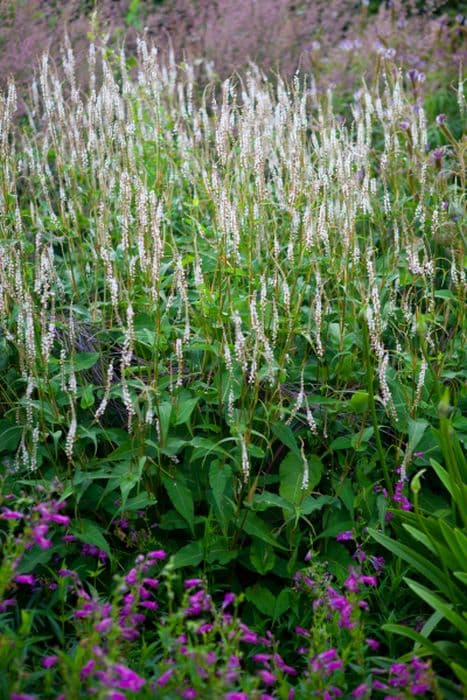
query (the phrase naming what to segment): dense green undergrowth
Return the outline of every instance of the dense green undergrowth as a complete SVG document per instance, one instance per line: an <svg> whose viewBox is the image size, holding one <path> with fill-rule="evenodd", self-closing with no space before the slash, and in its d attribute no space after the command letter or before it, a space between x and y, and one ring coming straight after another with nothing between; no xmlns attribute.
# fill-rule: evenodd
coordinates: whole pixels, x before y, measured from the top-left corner
<svg viewBox="0 0 467 700"><path fill-rule="evenodd" d="M66 83L60 83L45 59L33 92L28 122L14 126L15 87L0 102L0 455L4 472L0 494L3 558L0 570L0 692L7 697L127 697L208 698L461 697L465 678L466 499L464 318L465 110L462 83L425 99L418 71L405 75L383 56L377 80L347 102L318 92L312 79L273 83L257 70L199 92L195 67L160 63L156 52L140 42L137 68L129 75L124 56L107 55L97 62L94 47L90 51L90 91L85 96L75 87L72 54L65 55Z"/></svg>

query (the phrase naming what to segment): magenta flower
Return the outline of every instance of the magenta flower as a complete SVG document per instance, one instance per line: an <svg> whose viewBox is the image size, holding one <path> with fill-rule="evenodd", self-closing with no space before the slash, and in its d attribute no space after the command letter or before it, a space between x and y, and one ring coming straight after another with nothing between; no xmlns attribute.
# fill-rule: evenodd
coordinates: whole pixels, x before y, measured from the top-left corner
<svg viewBox="0 0 467 700"><path fill-rule="evenodd" d="M163 550L156 550L148 553L147 556L150 559L161 560L165 559L167 555L165 551Z"/></svg>
<svg viewBox="0 0 467 700"><path fill-rule="evenodd" d="M0 515L0 519L9 520L16 520L20 519L24 517L23 513L5 508L3 512Z"/></svg>
<svg viewBox="0 0 467 700"><path fill-rule="evenodd" d="M210 632L214 627L214 625L210 623L206 623L201 625L200 625L197 631L198 634L202 634Z"/></svg>
<svg viewBox="0 0 467 700"><path fill-rule="evenodd" d="M184 588L187 589L198 586L202 584L202 579L198 578L193 578L191 579L187 579L184 583Z"/></svg>
<svg viewBox="0 0 467 700"><path fill-rule="evenodd" d="M81 668L80 673L80 679L83 680L87 677L93 672L95 665L95 660L92 659L89 661Z"/></svg>
<svg viewBox="0 0 467 700"><path fill-rule="evenodd" d="M164 687L169 681L174 672L174 669L168 669L168 670L161 674L157 681L157 685L161 687Z"/></svg>
<svg viewBox="0 0 467 700"><path fill-rule="evenodd" d="M230 592L229 592L225 594L224 599L222 605L222 610L223 610L235 601L236 597L234 593Z"/></svg>
<svg viewBox="0 0 467 700"><path fill-rule="evenodd" d="M112 619L110 618L104 618L104 619L95 624L94 629L99 632L101 633L105 633L109 631L111 629L112 625Z"/></svg>
<svg viewBox="0 0 467 700"><path fill-rule="evenodd" d="M198 695L196 691L192 688L190 687L181 692L181 697L187 700L194 700L196 699Z"/></svg>
<svg viewBox="0 0 467 700"><path fill-rule="evenodd" d="M267 670L260 670L258 674L261 678L262 680L265 685L273 685L276 681L276 677L274 674Z"/></svg>
<svg viewBox="0 0 467 700"><path fill-rule="evenodd" d="M15 576L15 578L14 579L16 583L28 585L34 585L35 581L35 577L33 575L29 574L22 574Z"/></svg>
<svg viewBox="0 0 467 700"><path fill-rule="evenodd" d="M225 700L249 700L249 698L247 694L242 692L232 692L228 693L224 696Z"/></svg>
<svg viewBox="0 0 467 700"><path fill-rule="evenodd" d="M121 689L129 690L137 693L145 684L146 680L127 667L122 664L115 664L113 667L114 672L118 675L117 686Z"/></svg>
<svg viewBox="0 0 467 700"><path fill-rule="evenodd" d="M159 584L159 580L151 578L144 578L143 581L144 585L145 585L153 589L154 589L158 588Z"/></svg>
<svg viewBox="0 0 467 700"><path fill-rule="evenodd" d="M56 655L52 655L48 656L45 656L42 661L42 664L43 668L47 669L52 667L56 664L59 659L60 658Z"/></svg>
<svg viewBox="0 0 467 700"><path fill-rule="evenodd" d="M341 541L348 541L354 539L354 538L353 534L351 530L347 530L349 531L344 531L340 533L336 536L336 540L340 542Z"/></svg>
<svg viewBox="0 0 467 700"><path fill-rule="evenodd" d="M361 698L365 696L368 692L368 685L364 683L363 683L358 686L352 691L352 697L355 698Z"/></svg>

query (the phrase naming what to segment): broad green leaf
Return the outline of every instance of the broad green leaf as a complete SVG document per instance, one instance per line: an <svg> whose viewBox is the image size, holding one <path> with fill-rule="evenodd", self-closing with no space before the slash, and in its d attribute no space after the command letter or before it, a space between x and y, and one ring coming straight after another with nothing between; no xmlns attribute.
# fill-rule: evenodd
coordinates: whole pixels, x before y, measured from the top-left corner
<svg viewBox="0 0 467 700"><path fill-rule="evenodd" d="M280 545L276 538L272 533L267 524L254 513L248 510L243 525L243 530L250 535L258 538L279 549L286 550L284 546Z"/></svg>
<svg viewBox="0 0 467 700"><path fill-rule="evenodd" d="M349 404L352 410L358 413L364 413L368 408L369 393L360 390L355 392L354 393L349 402Z"/></svg>
<svg viewBox="0 0 467 700"><path fill-rule="evenodd" d="M22 429L20 426L14 426L10 427L6 427L0 434L0 452L8 452L16 450L18 446L21 437Z"/></svg>
<svg viewBox="0 0 467 700"><path fill-rule="evenodd" d="M311 496L307 496L302 503L299 508L300 513L304 515L309 515L313 512L321 509L324 505L330 505L336 501L335 497L324 495L316 498Z"/></svg>
<svg viewBox="0 0 467 700"><path fill-rule="evenodd" d="M76 527L72 530L72 534L76 536L81 541L85 543L94 545L105 552L110 558L111 556L110 548L103 534L104 533L104 529L96 523L82 517L79 521L80 528Z"/></svg>
<svg viewBox="0 0 467 700"><path fill-rule="evenodd" d="M188 487L181 482L181 477L177 477L174 479L167 478L163 479L164 486L173 505L178 512L186 521L193 535L194 533L194 506L192 493Z"/></svg>
<svg viewBox="0 0 467 700"><path fill-rule="evenodd" d="M256 584L245 589L245 595L246 599L251 602L265 615L272 618L274 614L276 602L276 598L270 590L265 586L261 584Z"/></svg>
<svg viewBox="0 0 467 700"><path fill-rule="evenodd" d="M285 499L296 507L298 507L306 495L310 494L311 492L320 481L322 473L322 464L320 459L315 455L310 455L305 464L302 455L298 456L293 453L289 453L281 463L279 470L280 480L279 492L281 497Z"/></svg>
<svg viewBox="0 0 467 700"><path fill-rule="evenodd" d="M36 572L38 566L47 564L53 556L53 548L43 550L36 545L30 550L25 553L20 562L16 570L16 573L21 574L25 573Z"/></svg>
<svg viewBox="0 0 467 700"><path fill-rule="evenodd" d="M170 423L172 411L172 406L170 402L162 402L158 407L158 413L160 429L160 435L162 447L166 445L167 439Z"/></svg>
<svg viewBox="0 0 467 700"><path fill-rule="evenodd" d="M415 449L421 440L425 432L429 425L427 421L419 419L415 420L408 418L408 435L409 437L407 450L410 455Z"/></svg>
<svg viewBox="0 0 467 700"><path fill-rule="evenodd" d="M281 442L289 448L294 455L301 459L300 449L298 445L294 434L291 428L287 425L281 422L276 422L271 425L272 432Z"/></svg>
<svg viewBox="0 0 467 700"><path fill-rule="evenodd" d="M331 449L336 451L346 449L348 449L352 444L351 438L347 436L339 436L333 440L330 446Z"/></svg>
<svg viewBox="0 0 467 700"><path fill-rule="evenodd" d="M209 472L209 483L213 493L214 499L219 509L221 510L224 498L223 499L227 484L232 480L232 471L230 465L221 463L219 460L214 460L210 465Z"/></svg>
<svg viewBox="0 0 467 700"><path fill-rule="evenodd" d="M291 596L291 592L289 588L284 588L279 594L276 598L275 603L273 619L275 621L285 613L290 608Z"/></svg>
<svg viewBox="0 0 467 700"><path fill-rule="evenodd" d="M171 559L172 564L174 569L190 566L198 566L203 559L204 553L202 542L196 541L182 547Z"/></svg>
<svg viewBox="0 0 467 700"><path fill-rule="evenodd" d="M254 539L250 547L249 556L251 562L255 569L259 574L264 575L274 568L276 560L276 556L271 546L265 546L263 542L257 539Z"/></svg>
<svg viewBox="0 0 467 700"><path fill-rule="evenodd" d="M175 418L174 425L180 425L186 423L189 419L191 415L199 400L199 398L194 398L192 399L181 400L177 406Z"/></svg>
<svg viewBox="0 0 467 700"><path fill-rule="evenodd" d="M266 491L260 494L255 494L252 505L253 510L264 511L271 507L275 507L283 509L287 511L293 512L293 508L292 504L277 494Z"/></svg>
<svg viewBox="0 0 467 700"><path fill-rule="evenodd" d="M100 352L82 352L78 353L74 356L72 366L76 372L89 369L94 366L101 356Z"/></svg>
<svg viewBox="0 0 467 700"><path fill-rule="evenodd" d="M94 405L95 399L93 389L94 388L92 384L87 384L84 388L81 394L80 407L85 410L89 408Z"/></svg>

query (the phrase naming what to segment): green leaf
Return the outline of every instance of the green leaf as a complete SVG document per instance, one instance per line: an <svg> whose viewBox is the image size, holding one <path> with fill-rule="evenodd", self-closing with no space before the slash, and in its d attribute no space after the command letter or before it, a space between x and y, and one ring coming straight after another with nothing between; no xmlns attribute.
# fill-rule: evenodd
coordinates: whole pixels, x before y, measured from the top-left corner
<svg viewBox="0 0 467 700"><path fill-rule="evenodd" d="M313 512L321 509L323 506L332 504L337 500L331 496L323 495L316 498L311 496L306 497L299 508L300 513L303 515L309 515Z"/></svg>
<svg viewBox="0 0 467 700"><path fill-rule="evenodd" d="M246 599L254 604L257 609L265 615L272 618L274 615L276 602L276 598L270 590L265 586L261 584L256 584L245 589L245 595Z"/></svg>
<svg viewBox="0 0 467 700"><path fill-rule="evenodd" d="M286 588L279 593L280 594L276 597L274 610L273 621L275 621L290 609L291 601L291 593L290 589Z"/></svg>
<svg viewBox="0 0 467 700"><path fill-rule="evenodd" d="M224 495L227 485L232 479L232 470L230 465L221 463L219 460L215 460L210 464L209 473L209 482L216 504L221 511L224 499Z"/></svg>
<svg viewBox="0 0 467 700"><path fill-rule="evenodd" d="M330 446L332 450L336 451L349 448L352 444L351 438L347 436L340 436L333 440Z"/></svg>
<svg viewBox="0 0 467 700"><path fill-rule="evenodd" d="M82 352L76 354L73 359L72 366L76 372L89 369L94 366L101 356L100 352Z"/></svg>
<svg viewBox="0 0 467 700"><path fill-rule="evenodd" d="M4 430L0 434L0 452L8 452L16 450L18 446L21 437L22 429L20 426L7 427L8 425L7 421L1 421L0 424L1 427L5 426Z"/></svg>
<svg viewBox="0 0 467 700"><path fill-rule="evenodd" d="M294 434L291 428L287 425L281 422L276 422L271 425L272 432L280 441L290 449L292 453L301 459L301 453Z"/></svg>
<svg viewBox="0 0 467 700"><path fill-rule="evenodd" d="M401 635L410 639L426 649L449 665L449 659L439 646L431 641L421 634L415 631L411 628L407 626L396 624L385 624L381 626L383 631Z"/></svg>
<svg viewBox="0 0 467 700"><path fill-rule="evenodd" d="M204 553L202 542L196 541L182 547L171 559L172 565L174 569L190 566L198 566L203 559Z"/></svg>
<svg viewBox="0 0 467 700"><path fill-rule="evenodd" d="M16 573L20 574L32 572L36 571L38 566L47 564L53 555L53 548L44 550L35 545L31 550L27 551L22 558L16 570Z"/></svg>
<svg viewBox="0 0 467 700"><path fill-rule="evenodd" d="M424 586L409 578L404 577L404 580L414 592L436 611L444 615L461 633L464 639L467 639L467 623L460 615L456 613L452 606Z"/></svg>
<svg viewBox="0 0 467 700"><path fill-rule="evenodd" d="M286 550L284 546L280 545L277 540L272 534L266 523L262 520L254 513L248 510L246 517L243 523L243 530L250 535L258 538L279 549Z"/></svg>
<svg viewBox="0 0 467 700"><path fill-rule="evenodd" d="M297 456L293 453L289 453L281 463L279 470L280 482L279 492L281 497L292 504L293 506L298 507L306 495L310 493L320 481L322 473L322 464L320 459L315 455L311 455L307 460L307 465L305 465L302 455ZM305 475L304 472L308 468L308 485L303 489L302 487Z"/></svg>
<svg viewBox="0 0 467 700"><path fill-rule="evenodd" d="M170 423L172 411L172 406L170 402L162 402L158 408L158 413L160 429L161 445L165 446L167 439Z"/></svg>
<svg viewBox="0 0 467 700"><path fill-rule="evenodd" d="M103 528L94 522L84 518L79 519L80 529L76 528L72 529L72 534L76 536L81 541L87 544L94 545L105 552L111 558L110 548L103 534L104 530Z"/></svg>
<svg viewBox="0 0 467 700"><path fill-rule="evenodd" d="M186 521L193 535L194 533L194 506L192 494L190 490L182 481L182 477L178 474L174 480L167 478L163 479L163 482L168 495L174 507L178 512Z"/></svg>
<svg viewBox="0 0 467 700"><path fill-rule="evenodd" d="M260 540L254 539L250 547L249 554L250 560L255 569L259 574L264 575L273 569L276 561L276 556L272 548L264 545Z"/></svg>
<svg viewBox="0 0 467 700"><path fill-rule="evenodd" d="M420 442L425 432L429 425L427 421L419 419L420 420L414 420L410 418L408 420L408 434L409 438L407 450L410 455L415 449Z"/></svg>
<svg viewBox="0 0 467 700"><path fill-rule="evenodd" d="M449 598L452 590L460 600L463 600L462 592L451 582L447 582L445 572L440 569L433 561L421 555L415 550L401 543L396 541L381 533L369 528L368 532L374 539L393 553L407 562L430 581L442 592Z"/></svg>
<svg viewBox="0 0 467 700"><path fill-rule="evenodd" d="M357 390L352 396L349 402L351 409L357 413L362 413L366 411L368 407L369 394L365 391Z"/></svg>
<svg viewBox="0 0 467 700"><path fill-rule="evenodd" d="M195 398L191 399L181 400L177 406L175 418L174 425L180 425L188 422L192 413L198 402L200 398Z"/></svg>
<svg viewBox="0 0 467 700"><path fill-rule="evenodd" d="M89 408L94 405L95 399L93 391L93 385L88 383L84 388L81 394L80 407L85 410Z"/></svg>
<svg viewBox="0 0 467 700"><path fill-rule="evenodd" d="M252 505L254 511L264 511L269 508L276 507L288 511L293 512L293 508L292 504L277 494L266 491L260 494L255 494Z"/></svg>

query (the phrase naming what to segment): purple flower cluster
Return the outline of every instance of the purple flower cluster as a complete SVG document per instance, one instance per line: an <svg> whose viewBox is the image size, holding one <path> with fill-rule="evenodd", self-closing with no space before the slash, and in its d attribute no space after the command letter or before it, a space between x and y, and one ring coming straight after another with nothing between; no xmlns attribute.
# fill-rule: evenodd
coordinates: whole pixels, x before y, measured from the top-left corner
<svg viewBox="0 0 467 700"><path fill-rule="evenodd" d="M419 696L425 697L435 690L436 681L432 670L430 662L425 662L415 656L410 663L406 663L398 662L391 665L389 671L378 669L373 669L373 673L380 676L373 681L373 689L386 693L384 698L416 697Z"/></svg>

